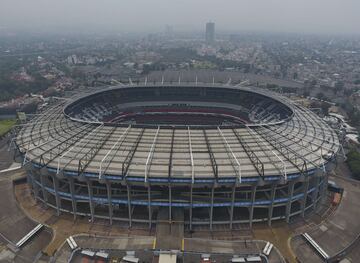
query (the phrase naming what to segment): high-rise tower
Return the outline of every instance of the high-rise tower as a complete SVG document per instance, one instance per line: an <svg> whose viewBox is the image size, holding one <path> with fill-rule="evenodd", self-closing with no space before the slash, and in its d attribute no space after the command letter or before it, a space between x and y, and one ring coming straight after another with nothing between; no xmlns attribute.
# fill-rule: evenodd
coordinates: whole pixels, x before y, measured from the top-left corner
<svg viewBox="0 0 360 263"><path fill-rule="evenodd" d="M205 36L206 42L210 44L214 42L215 40L215 23L211 22L207 22L209 23L206 23L206 31Z"/></svg>

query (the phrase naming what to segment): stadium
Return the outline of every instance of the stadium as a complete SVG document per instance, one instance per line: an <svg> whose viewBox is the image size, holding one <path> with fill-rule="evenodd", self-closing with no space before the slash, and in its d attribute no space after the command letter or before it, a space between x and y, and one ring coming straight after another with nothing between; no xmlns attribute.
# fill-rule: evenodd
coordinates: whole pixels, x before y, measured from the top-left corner
<svg viewBox="0 0 360 263"><path fill-rule="evenodd" d="M74 217L85 216L91 220L102 219L130 224L145 224L150 227L158 222L160 214L164 214L169 221L181 219L189 230L205 225L212 229L214 225L226 225L233 229L235 224L262 222L270 224L276 220L290 221L294 216L303 216L308 212L316 210L326 195L328 173L332 170L336 159L342 149L336 133L314 113L283 96L264 89L220 84L178 83L146 83L142 85L121 85L87 93L52 104L23 126L16 134L15 144L22 157L29 184L36 199L55 209L59 213L72 213Z"/></svg>

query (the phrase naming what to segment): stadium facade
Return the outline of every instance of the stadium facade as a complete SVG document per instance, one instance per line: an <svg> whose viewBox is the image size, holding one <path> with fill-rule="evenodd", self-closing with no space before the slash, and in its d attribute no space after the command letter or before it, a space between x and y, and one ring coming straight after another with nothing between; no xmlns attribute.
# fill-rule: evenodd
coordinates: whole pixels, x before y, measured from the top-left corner
<svg viewBox="0 0 360 263"><path fill-rule="evenodd" d="M157 215L160 209L168 211L169 220L173 219L174 210L183 212L185 225L191 230L198 225L207 225L211 228L216 224L225 224L231 227L238 223L270 222L281 219L288 221L296 215L304 216L308 211L316 209L326 193L328 175L341 148L336 133L314 113L283 96L262 89L215 84L209 85L197 84L156 84L119 86L81 95L68 101L57 103L49 107L19 130L14 141L23 159L31 188L36 199L57 210L58 214L64 212L79 216L88 216L92 221L97 218L127 222L131 226L135 223L144 223L150 226L157 221Z"/></svg>

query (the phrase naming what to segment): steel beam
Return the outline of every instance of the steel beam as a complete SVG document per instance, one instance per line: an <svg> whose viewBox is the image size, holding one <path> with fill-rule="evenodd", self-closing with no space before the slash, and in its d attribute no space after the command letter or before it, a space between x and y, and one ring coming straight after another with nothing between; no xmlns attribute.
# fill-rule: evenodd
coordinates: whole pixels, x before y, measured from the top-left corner
<svg viewBox="0 0 360 263"><path fill-rule="evenodd" d="M30 131L28 135L26 136L20 135L22 136L15 137L16 144L18 144L18 146L22 146L26 144L33 143L36 147L36 144L34 143L37 139L40 143L40 141L46 141L46 139L42 137L42 133L44 132L42 129L42 124L44 124L44 122L41 122L41 126L37 129L39 130L35 132ZM54 124L58 121L56 120L55 120L52 119L47 122L55 126L51 127L47 126L48 138L51 134L50 131L52 131L56 132L58 127ZM61 118L58 122L59 122L60 125L62 120ZM25 131L24 127L22 131L24 133ZM34 139L34 135L36 135L36 139ZM21 139L21 140L19 140L19 143L17 138ZM29 140L24 140L25 138Z"/></svg>
<svg viewBox="0 0 360 263"><path fill-rule="evenodd" d="M243 140L236 130L236 129L233 128L232 130L235 135L237 138L240 144L244 150L254 167L257 171L260 176L263 177L264 177L264 165L258 156L252 151L250 146L248 145L246 141Z"/></svg>
<svg viewBox="0 0 360 263"><path fill-rule="evenodd" d="M279 172L283 174L284 179L287 180L287 174L285 162L272 150L267 144L265 144L261 137L251 129L248 127L246 127L249 133L256 137L257 139L256 141L259 146L260 146L259 140L260 141L261 141L264 146L269 150L267 151L271 151L276 158L277 159L281 162L283 167L282 168L278 167L277 162L274 161L267 155L263 149L262 149L265 154L269 159L269 160L273 161L273 164L279 171Z"/></svg>
<svg viewBox="0 0 360 263"><path fill-rule="evenodd" d="M110 163L113 159L119 150L125 140L130 128L131 128L131 125L124 130L124 131L113 146L111 148L105 155L101 161L99 167L99 179L101 179L103 174L107 172L106 171L108 168ZM112 153L115 148L117 148L116 149L109 160L107 160L110 154L111 153ZM106 168L105 166L106 164Z"/></svg>
<svg viewBox="0 0 360 263"><path fill-rule="evenodd" d="M195 177L194 164L192 148L191 135L190 129L188 125L188 134L189 150L190 154L191 168L191 173L192 183L194 183Z"/></svg>
<svg viewBox="0 0 360 263"><path fill-rule="evenodd" d="M172 131L171 142L170 149L169 160L168 173L168 177L171 178L172 172L172 168L173 154L174 142L175 130L173 127Z"/></svg>
<svg viewBox="0 0 360 263"><path fill-rule="evenodd" d="M79 155L85 147L90 141L91 137L98 134L99 130L103 127L104 124L101 124L101 125L97 127L89 133L79 141L74 143L71 147L58 158L57 170L57 174L59 174L60 170L66 170L65 169L69 163ZM61 168L60 166L62 166L62 159L75 149L76 145L81 144L84 142L86 142L86 144L80 147L80 150L71 158L69 160L63 167L62 169Z"/></svg>
<svg viewBox="0 0 360 263"><path fill-rule="evenodd" d="M147 182L148 175L149 163L151 166L151 162L155 151L155 148L158 136L160 130L160 126L158 126L150 149L148 155L145 165L144 177L144 181Z"/></svg>
<svg viewBox="0 0 360 263"><path fill-rule="evenodd" d="M272 132L275 133L280 136L284 137L284 136L290 139L297 138L298 140L297 145L301 146L302 149L307 151L310 154L314 154L319 156L319 164L315 164L314 161L306 160L309 162L318 167L322 166L322 167L325 172L324 162L322 162L323 158L323 154L317 154L316 149L313 149L313 145L317 146L322 151L323 147L325 149L327 148L314 142L298 136L299 135L284 133L285 132L280 133L270 127L266 128ZM308 159L298 154L299 158L306 159ZM275 135L270 133L270 137ZM328 148L329 149L326 150L334 152L332 150ZM286 150L291 151L291 148ZM299 141L302 144L298 144ZM304 144L305 141L308 144ZM293 154L296 151L292 151ZM310 150L307 148L310 147ZM305 134L305 136L309 136L307 135Z"/></svg>
<svg viewBox="0 0 360 263"><path fill-rule="evenodd" d="M235 155L231 148L231 147L228 142L226 138L220 128L221 127L217 127L218 131L220 134L222 138L229 156L230 156L234 159L235 163L235 171L236 171L238 175L239 183L241 183L241 166L240 162ZM232 164L234 167L233 161Z"/></svg>
<svg viewBox="0 0 360 263"><path fill-rule="evenodd" d="M260 135L263 139L267 141L270 145L279 151L287 160L288 161L297 168L300 173L304 175L307 175L307 162L311 163L312 164L316 167L318 167L318 165L312 161L305 158L294 150L289 147L282 142L273 137L273 134L265 133L261 132ZM301 160L301 162L298 161Z"/></svg>
<svg viewBox="0 0 360 263"><path fill-rule="evenodd" d="M18 146L20 152L20 148L24 146L23 145L27 143L28 144L28 148L27 148L24 156L23 165L27 163L27 157L28 153L32 152L32 151L55 141L55 142L59 141L57 137L53 137L50 141L49 138L44 139L43 137L42 139L43 143L39 144L34 144L34 145L30 147L30 143L34 142L32 138L26 142L25 143L22 139L21 144L16 143L17 147ZM65 131L61 131L60 134L65 133ZM31 135L32 133L28 136L32 137ZM40 139L38 143L40 143L41 140ZM59 145L61 144L56 144ZM48 150L49 151L52 149ZM36 158L38 158L37 156ZM49 133L49 130L48 131Z"/></svg>
<svg viewBox="0 0 360 263"><path fill-rule="evenodd" d="M127 176L129 168L131 164L131 162L134 156L139 144L141 139L144 132L144 129L142 129L135 142L136 143L132 145L132 147L128 153L122 165L122 174L123 176Z"/></svg>
<svg viewBox="0 0 360 263"><path fill-rule="evenodd" d="M82 138L87 131L89 131L90 125L86 125L84 128L71 137L66 138L66 139L61 141L56 145L54 147L43 152L41 155L34 158L32 159L40 158L40 163L41 167L46 167L49 163L53 161L67 150L73 145L78 142L79 139ZM58 153L53 153L53 149L57 149ZM46 157L47 154L49 154L49 157Z"/></svg>
<svg viewBox="0 0 360 263"><path fill-rule="evenodd" d="M214 156L213 152L211 148L211 146L209 142L207 134L205 129L203 129L203 132L206 144L210 159L214 176L216 181L218 181L218 168L215 157Z"/></svg>
<svg viewBox="0 0 360 263"><path fill-rule="evenodd" d="M106 136L101 136L101 139L96 141L96 144L91 147L79 160L78 169L78 176L81 176L85 171L94 158L97 154L102 148L107 141L112 135L113 133L116 129L114 126L109 133L108 132Z"/></svg>

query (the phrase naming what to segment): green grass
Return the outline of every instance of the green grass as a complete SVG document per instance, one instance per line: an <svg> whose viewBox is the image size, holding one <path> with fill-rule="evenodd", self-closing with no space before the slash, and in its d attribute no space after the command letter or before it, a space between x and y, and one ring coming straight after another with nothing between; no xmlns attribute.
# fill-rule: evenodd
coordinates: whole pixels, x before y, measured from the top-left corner
<svg viewBox="0 0 360 263"><path fill-rule="evenodd" d="M2 136L6 134L13 126L14 124L15 126L16 120L17 119L10 119L6 120L0 120L0 136Z"/></svg>

